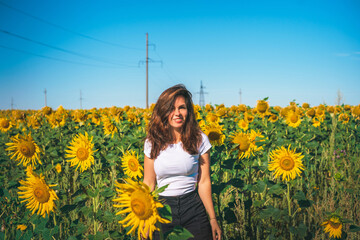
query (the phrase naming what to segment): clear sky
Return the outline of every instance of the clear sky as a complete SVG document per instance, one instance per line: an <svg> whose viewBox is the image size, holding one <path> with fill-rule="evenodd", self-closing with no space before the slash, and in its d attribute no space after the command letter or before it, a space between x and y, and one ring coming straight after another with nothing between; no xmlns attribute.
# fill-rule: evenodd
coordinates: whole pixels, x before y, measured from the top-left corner
<svg viewBox="0 0 360 240"><path fill-rule="evenodd" d="M164 89L182 82L193 94L194 103L199 103L200 81L205 86L205 103L232 105L243 103L249 106L255 106L257 100L269 97L269 105L287 106L292 99L301 104L307 101L312 107L323 103L335 105L338 90L342 93L344 104L357 105L360 101L360 1L341 0L231 1L171 1L71 0L0 0L0 109L10 109L12 105L17 109L41 109L45 104L45 88L47 92L47 105L55 109L60 105L67 109L80 109L80 90L82 98L82 107L86 109L128 105L145 108L145 83L146 33L149 34L149 58L153 61L149 65L149 102L153 103Z"/></svg>

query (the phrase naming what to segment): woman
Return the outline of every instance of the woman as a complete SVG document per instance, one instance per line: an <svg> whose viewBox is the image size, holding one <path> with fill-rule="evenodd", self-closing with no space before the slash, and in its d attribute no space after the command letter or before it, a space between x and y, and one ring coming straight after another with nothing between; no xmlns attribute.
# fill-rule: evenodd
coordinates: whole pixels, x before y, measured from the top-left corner
<svg viewBox="0 0 360 240"><path fill-rule="evenodd" d="M154 108L152 116L149 124L147 136L144 147L144 181L153 191L156 184L160 187L168 185L164 192L160 193L160 199L164 199L165 203L170 205L172 213L172 223L168 224L162 224L163 233L171 231L173 227L179 225L185 228L191 232L196 240L221 240L221 230L217 222L213 205L211 189L210 168L210 156L209 152L211 145L207 136L200 129L196 120L191 97L191 93L186 89L184 85L176 85L162 92ZM155 239L159 236L155 233Z"/></svg>

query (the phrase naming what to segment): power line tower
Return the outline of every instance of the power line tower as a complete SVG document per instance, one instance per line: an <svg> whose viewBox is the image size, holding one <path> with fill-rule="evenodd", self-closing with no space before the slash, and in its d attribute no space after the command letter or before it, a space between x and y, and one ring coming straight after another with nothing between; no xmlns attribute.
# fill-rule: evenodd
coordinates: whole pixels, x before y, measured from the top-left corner
<svg viewBox="0 0 360 240"><path fill-rule="evenodd" d="M199 103L200 107L206 106L205 105L205 97L204 95L208 93L206 92L204 92L205 87L203 85L201 80L200 90L201 91L196 93L199 94L200 94Z"/></svg>
<svg viewBox="0 0 360 240"><path fill-rule="evenodd" d="M14 105L13 96L11 99L11 110L13 110Z"/></svg>
<svg viewBox="0 0 360 240"><path fill-rule="evenodd" d="M47 92L46 87L44 91L45 99L45 106L47 106Z"/></svg>
<svg viewBox="0 0 360 240"><path fill-rule="evenodd" d="M149 58L148 52L148 48L149 46L153 46L154 50L156 48L155 44L149 44L148 37L148 33L146 33L146 60L144 61L139 61L139 65L144 63L145 61L146 67L146 109L150 108L149 107L148 96L149 96L148 91L148 66L149 62L160 62L162 67L162 61L156 61Z"/></svg>

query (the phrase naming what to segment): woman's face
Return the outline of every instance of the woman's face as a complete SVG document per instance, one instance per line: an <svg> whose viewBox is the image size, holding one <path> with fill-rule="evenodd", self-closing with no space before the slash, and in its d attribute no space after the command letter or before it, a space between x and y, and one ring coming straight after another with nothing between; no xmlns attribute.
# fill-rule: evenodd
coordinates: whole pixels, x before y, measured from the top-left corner
<svg viewBox="0 0 360 240"><path fill-rule="evenodd" d="M176 130L180 130L181 128L184 124L187 116L188 110L186 104L185 99L183 96L179 96L175 99L174 108L174 109L170 114L168 118L168 121L171 127Z"/></svg>

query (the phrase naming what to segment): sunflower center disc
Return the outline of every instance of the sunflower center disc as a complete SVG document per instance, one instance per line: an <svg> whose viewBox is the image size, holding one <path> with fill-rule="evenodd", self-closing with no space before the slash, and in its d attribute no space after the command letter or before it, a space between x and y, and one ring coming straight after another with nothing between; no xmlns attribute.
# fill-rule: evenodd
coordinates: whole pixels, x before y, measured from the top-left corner
<svg viewBox="0 0 360 240"><path fill-rule="evenodd" d="M210 132L208 136L211 142L212 141L220 139L220 134L217 132Z"/></svg>
<svg viewBox="0 0 360 240"><path fill-rule="evenodd" d="M8 120L5 120L1 121L1 127L4 128L8 128L9 126L10 125Z"/></svg>
<svg viewBox="0 0 360 240"><path fill-rule="evenodd" d="M144 220L148 219L152 214L151 201L151 200L147 194L142 191L136 191L132 193L131 198L131 208L134 213L139 219Z"/></svg>
<svg viewBox="0 0 360 240"><path fill-rule="evenodd" d="M260 103L257 105L257 109L260 113L264 113L267 109L267 104L265 103Z"/></svg>
<svg viewBox="0 0 360 240"><path fill-rule="evenodd" d="M250 143L247 137L241 137L239 143L239 145L240 151L245 152L250 147Z"/></svg>
<svg viewBox="0 0 360 240"><path fill-rule="evenodd" d="M28 158L32 157L34 155L35 151L35 147L33 143L26 141L24 141L20 143L19 150L22 154L23 155Z"/></svg>
<svg viewBox="0 0 360 240"><path fill-rule="evenodd" d="M288 171L293 169L295 164L293 159L291 157L285 156L287 157L282 158L280 162L280 165L282 169Z"/></svg>
<svg viewBox="0 0 360 240"><path fill-rule="evenodd" d="M49 198L50 198L50 194L48 190L47 190L45 186L38 186L34 191L35 198L36 198L38 202L43 203L48 202Z"/></svg>
<svg viewBox="0 0 360 240"><path fill-rule="evenodd" d="M138 170L138 164L136 159L130 159L128 162L128 166L130 169L130 170L134 172Z"/></svg>
<svg viewBox="0 0 360 240"><path fill-rule="evenodd" d="M292 123L296 123L297 122L299 118L297 114L293 114L290 119Z"/></svg>
<svg viewBox="0 0 360 240"><path fill-rule="evenodd" d="M329 222L330 226L334 229L338 229L340 227L341 223L337 221L335 222L334 223L331 219Z"/></svg>
<svg viewBox="0 0 360 240"><path fill-rule="evenodd" d="M76 153L77 158L82 161L83 161L87 159L88 159L89 154L87 149L82 147L78 149Z"/></svg>

